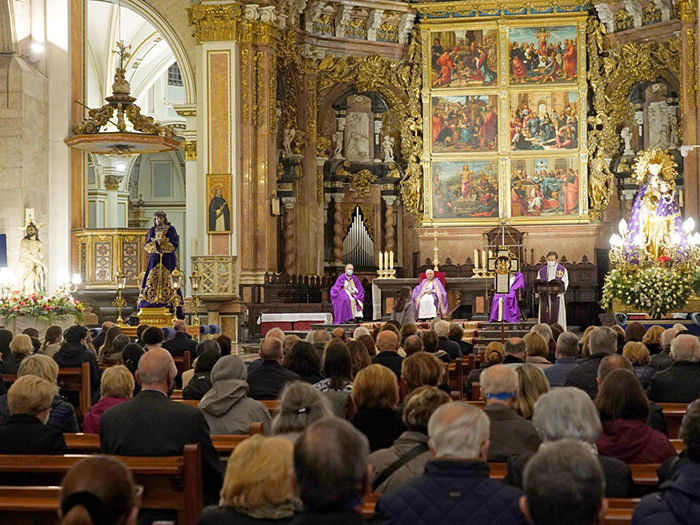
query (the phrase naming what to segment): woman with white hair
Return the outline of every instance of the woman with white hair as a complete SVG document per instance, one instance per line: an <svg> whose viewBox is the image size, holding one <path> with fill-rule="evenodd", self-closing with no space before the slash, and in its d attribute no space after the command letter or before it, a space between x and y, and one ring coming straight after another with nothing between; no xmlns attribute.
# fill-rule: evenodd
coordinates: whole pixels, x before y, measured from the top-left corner
<svg viewBox="0 0 700 525"><path fill-rule="evenodd" d="M596 441L603 430L598 413L590 397L583 391L574 387L560 387L544 394L535 402L532 422L542 441L540 449L547 447L549 443L564 439L572 439L583 443L598 455L606 479L605 497L628 497L632 483L629 467L623 462L617 459L599 455L595 446ZM523 474L526 464L535 453L529 453L509 458L507 473L504 482L519 488L523 488Z"/></svg>

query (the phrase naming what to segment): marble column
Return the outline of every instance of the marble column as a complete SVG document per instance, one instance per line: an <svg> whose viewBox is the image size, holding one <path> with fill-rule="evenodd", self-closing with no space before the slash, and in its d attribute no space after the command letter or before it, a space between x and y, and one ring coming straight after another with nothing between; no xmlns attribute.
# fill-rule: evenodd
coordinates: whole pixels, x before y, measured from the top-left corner
<svg viewBox="0 0 700 525"><path fill-rule="evenodd" d="M295 212L296 197L282 197L282 201L284 212L284 272L292 276L296 271L296 257Z"/></svg>

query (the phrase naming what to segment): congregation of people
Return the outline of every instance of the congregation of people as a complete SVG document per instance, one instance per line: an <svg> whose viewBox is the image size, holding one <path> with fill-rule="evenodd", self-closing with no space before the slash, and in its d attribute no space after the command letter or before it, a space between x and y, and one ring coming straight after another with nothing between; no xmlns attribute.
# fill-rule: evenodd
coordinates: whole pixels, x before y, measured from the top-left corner
<svg viewBox="0 0 700 525"><path fill-rule="evenodd" d="M527 335L491 343L480 353L459 323L435 318L428 324L385 322L353 329L312 330L305 339L272 327L261 341L257 358L247 363L232 351L231 339L222 334L192 339L183 320L166 329L139 325L135 342L110 323L92 331L81 325L48 328L43 342L31 330L19 335L0 329L0 374L14 376L9 390L0 381L0 454L67 454L64 433L97 433L102 454L116 456L178 456L189 442L200 444L204 507L199 524L365 523L360 511L368 493L378 496L370 523L475 523L593 524L604 520L608 498L641 498L632 515L633 524L691 524L700 507L700 340L680 324L667 329L631 323L625 327L587 327L581 338L557 325L536 324ZM94 456L77 463L64 478L58 513L64 523L144 523L146 512L139 512L140 495L129 470L114 457ZM92 408L77 418L74 400L62 395L57 384L61 369L79 366L89 362ZM659 402L689 404L679 431L685 450L676 454ZM244 435L258 422L263 431L240 441L225 465L213 444L212 435ZM660 464L655 492L634 483L629 465ZM448 377L449 364L471 356L477 364L455 390ZM194 358L192 369L181 373L174 362L188 350ZM506 464L503 480L490 479L490 464ZM197 406L170 397L175 389ZM272 414L267 403L276 400L280 406Z"/></svg>

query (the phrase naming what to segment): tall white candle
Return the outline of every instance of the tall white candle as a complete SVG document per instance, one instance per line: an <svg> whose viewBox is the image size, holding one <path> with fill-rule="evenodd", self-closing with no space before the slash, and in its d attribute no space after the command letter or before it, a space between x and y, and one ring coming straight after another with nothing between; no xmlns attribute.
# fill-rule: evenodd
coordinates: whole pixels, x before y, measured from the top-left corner
<svg viewBox="0 0 700 525"><path fill-rule="evenodd" d="M482 268L486 269L487 264L486 261L486 251L482 249L481 251L482 267Z"/></svg>
<svg viewBox="0 0 700 525"><path fill-rule="evenodd" d="M474 253L474 260L473 258L474 264L474 269L477 270L479 266L479 263L478 252L475 248Z"/></svg>
<svg viewBox="0 0 700 525"><path fill-rule="evenodd" d="M379 255L379 271L383 271L383 254L380 250Z"/></svg>
<svg viewBox="0 0 700 525"><path fill-rule="evenodd" d="M389 270L393 270L394 266L394 252L393 250L389 252L389 258L390 256L389 263Z"/></svg>

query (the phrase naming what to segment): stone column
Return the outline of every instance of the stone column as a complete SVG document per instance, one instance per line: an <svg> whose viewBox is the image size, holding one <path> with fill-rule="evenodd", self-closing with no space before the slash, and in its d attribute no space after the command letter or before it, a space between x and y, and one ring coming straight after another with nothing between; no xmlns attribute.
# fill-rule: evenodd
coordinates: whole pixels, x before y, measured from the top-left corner
<svg viewBox="0 0 700 525"><path fill-rule="evenodd" d="M342 200L344 199L344 193L333 193L332 196L335 204L333 228L334 235L333 238L333 249L332 256L333 264L337 266L342 266L343 236L344 232L343 227Z"/></svg>
<svg viewBox="0 0 700 525"><path fill-rule="evenodd" d="M386 206L385 214L384 237L384 251L396 251L395 238L396 233L395 228L396 224L395 219L395 211L394 206L398 196L390 195L382 196Z"/></svg>
<svg viewBox="0 0 700 525"><path fill-rule="evenodd" d="M119 225L118 200L118 189L122 179L122 173L117 174L115 168L105 167L103 168L104 178L104 184L106 191L105 218L104 228L117 228Z"/></svg>
<svg viewBox="0 0 700 525"><path fill-rule="evenodd" d="M295 214L296 197L282 197L282 201L284 212L284 272L290 275L295 273L296 267L296 255Z"/></svg>

